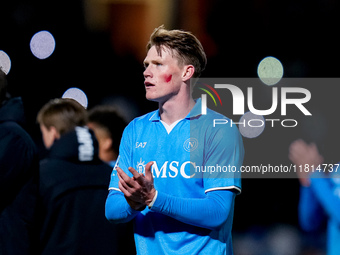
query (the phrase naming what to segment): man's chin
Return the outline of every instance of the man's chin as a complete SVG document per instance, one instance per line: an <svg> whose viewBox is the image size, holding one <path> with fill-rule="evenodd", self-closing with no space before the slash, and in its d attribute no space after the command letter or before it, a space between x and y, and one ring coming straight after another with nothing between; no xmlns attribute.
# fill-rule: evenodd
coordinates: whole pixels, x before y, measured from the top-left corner
<svg viewBox="0 0 340 255"><path fill-rule="evenodd" d="M153 97L149 95L148 94L147 92L146 95L146 99L150 101L158 102L157 98Z"/></svg>

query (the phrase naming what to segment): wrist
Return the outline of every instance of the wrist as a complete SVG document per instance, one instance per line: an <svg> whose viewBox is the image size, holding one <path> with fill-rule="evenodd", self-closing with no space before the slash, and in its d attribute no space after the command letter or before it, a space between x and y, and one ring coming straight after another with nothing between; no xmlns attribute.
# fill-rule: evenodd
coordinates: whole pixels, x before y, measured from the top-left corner
<svg viewBox="0 0 340 255"><path fill-rule="evenodd" d="M301 186L306 187L310 187L310 179L308 178L299 178L299 179Z"/></svg>
<svg viewBox="0 0 340 255"><path fill-rule="evenodd" d="M145 205L141 205L139 206L131 209L134 209L136 211L143 211L144 210L146 206Z"/></svg>
<svg viewBox="0 0 340 255"><path fill-rule="evenodd" d="M154 189L152 200L147 204L149 208L151 208L156 200L158 193L158 191Z"/></svg>
<svg viewBox="0 0 340 255"><path fill-rule="evenodd" d="M141 203L135 202L125 197L127 202L132 210L137 211L143 211L145 208L147 206Z"/></svg>

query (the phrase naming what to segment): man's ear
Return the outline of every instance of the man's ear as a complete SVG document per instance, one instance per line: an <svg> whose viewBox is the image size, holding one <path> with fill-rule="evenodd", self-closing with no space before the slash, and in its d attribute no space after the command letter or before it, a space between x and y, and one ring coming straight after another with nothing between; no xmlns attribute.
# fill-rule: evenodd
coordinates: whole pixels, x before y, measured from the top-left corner
<svg viewBox="0 0 340 255"><path fill-rule="evenodd" d="M193 65L185 65L183 68L182 80L185 82L192 78L194 74L195 70L195 69Z"/></svg>
<svg viewBox="0 0 340 255"><path fill-rule="evenodd" d="M55 141L56 140L60 138L60 134L54 126L51 126L50 129L52 133L52 135Z"/></svg>
<svg viewBox="0 0 340 255"><path fill-rule="evenodd" d="M108 150L112 150L112 144L113 142L111 138L103 138L102 141L101 140L103 150L108 151Z"/></svg>

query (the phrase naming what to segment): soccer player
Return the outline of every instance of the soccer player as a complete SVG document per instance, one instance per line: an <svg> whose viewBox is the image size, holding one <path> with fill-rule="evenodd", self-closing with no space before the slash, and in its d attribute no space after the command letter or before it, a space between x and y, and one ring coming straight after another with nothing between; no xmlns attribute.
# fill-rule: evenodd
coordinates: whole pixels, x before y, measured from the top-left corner
<svg viewBox="0 0 340 255"><path fill-rule="evenodd" d="M191 80L199 77L206 64L206 57L201 44L195 36L189 32L178 30L166 30L162 25L153 32L147 46L148 51L144 62L145 70L143 74L145 79L146 99L158 102L159 109L135 119L125 128L121 142L118 161L111 175L110 190L106 203L106 217L111 221L119 223L133 220L137 254L233 254L231 234L235 196L242 190L238 173L217 171L223 166L232 166L239 169L243 161L244 151L241 137L236 127L213 127L213 118L227 118L209 109L206 114L201 114L201 101L192 99Z"/></svg>
<svg viewBox="0 0 340 255"><path fill-rule="evenodd" d="M289 152L289 157L292 162L298 166L299 171L297 171L301 186L300 190L299 213L299 221L303 230L308 231L318 230L323 224L325 219L327 219L327 255L335 255L340 253L340 199L340 175L337 169L337 165L329 165L329 169L323 169L324 158L318 151L316 144L308 144L300 139L295 141L290 145Z"/></svg>

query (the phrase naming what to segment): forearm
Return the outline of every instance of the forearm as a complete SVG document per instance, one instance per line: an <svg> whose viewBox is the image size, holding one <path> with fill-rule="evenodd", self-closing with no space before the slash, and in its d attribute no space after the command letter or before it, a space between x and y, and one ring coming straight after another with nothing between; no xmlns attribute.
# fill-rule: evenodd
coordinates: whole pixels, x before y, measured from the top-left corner
<svg viewBox="0 0 340 255"><path fill-rule="evenodd" d="M314 194L313 190L309 187L305 187L301 186L300 191L300 196L298 210L299 222L302 229L306 231L312 231L318 229L322 223L324 218L324 213L320 203Z"/></svg>
<svg viewBox="0 0 340 255"><path fill-rule="evenodd" d="M224 190L222 191L216 191L208 192L205 198L181 198L172 196L159 191L156 199L151 209L153 211L158 212L176 219L182 222L192 225L213 230L219 229L219 228L227 219L232 208L235 195L232 191Z"/></svg>
<svg viewBox="0 0 340 255"><path fill-rule="evenodd" d="M331 180L323 175L318 176L320 175L316 174L318 175L313 175L311 179L311 187L314 192L315 195L325 211L329 216L330 217L334 219L340 224L340 214L339 216L340 208L340 197L334 193L330 183Z"/></svg>
<svg viewBox="0 0 340 255"><path fill-rule="evenodd" d="M133 210L127 202L122 192L113 190L111 190L107 198L105 208L105 215L107 219L111 222L116 223L122 223L127 222L133 219L139 212L140 211Z"/></svg>

